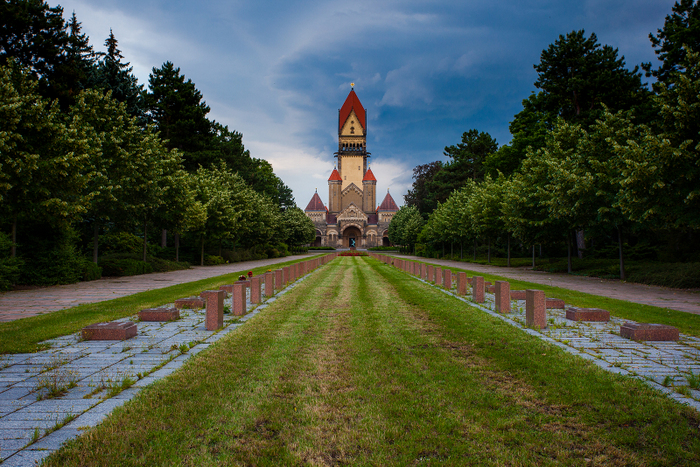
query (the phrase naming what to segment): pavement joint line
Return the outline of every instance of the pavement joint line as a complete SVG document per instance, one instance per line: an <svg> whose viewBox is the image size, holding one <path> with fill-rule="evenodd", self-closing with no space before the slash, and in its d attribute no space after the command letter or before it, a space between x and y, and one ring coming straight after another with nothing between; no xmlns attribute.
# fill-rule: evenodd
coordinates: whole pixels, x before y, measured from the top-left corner
<svg viewBox="0 0 700 467"><path fill-rule="evenodd" d="M295 288L325 264L321 264L300 277L258 304L250 303L250 288L246 292L246 314L240 317L224 314L224 327L215 331L204 330L205 310L181 310L181 320L165 323L140 322L139 335L127 341L99 341L101 345L91 345L93 341L80 341L76 333L47 340L53 347L33 354L16 354L0 360L0 433L9 430L16 434L16 439L28 440L29 444L8 443L17 447L8 449L4 441L0 443L0 463L3 467L40 461L67 441L79 435L81 428L96 426L117 407L132 399L145 387L177 371L186 361L229 333L235 331L266 308L281 296ZM58 374L67 367L78 373L76 386L57 398L37 400L38 376ZM133 378L133 384L110 396L110 390L126 378ZM22 389L14 399L3 399L3 394L13 394L13 389ZM183 353L177 353L182 345L189 345L193 342L197 343ZM18 381L2 384L4 375L9 375ZM105 381L110 384L95 393L96 384L104 385ZM31 443L36 429L40 431L40 438ZM50 412L41 409L42 404L55 410ZM130 321L135 317L127 317L114 321ZM47 368L47 364L53 365L60 361L56 368ZM76 366L82 359L85 366ZM82 368L93 371L81 373ZM12 412L5 412L5 408L12 408ZM11 371L16 365L20 371ZM232 296L225 300L231 304ZM41 418L44 413L51 418ZM68 414L72 419L66 423ZM83 409L74 410L75 405ZM84 403L94 400L94 404Z"/></svg>
<svg viewBox="0 0 700 467"><path fill-rule="evenodd" d="M612 362L604 359L602 355L593 355L524 325L524 306L517 308L522 308L522 317L513 314L513 310L508 314L502 314L497 312L485 305L474 302L466 296L461 296L453 292L400 269L395 269L407 275L465 303L505 322L519 329L528 334L554 345L571 354L592 362L599 367L609 372L620 374L638 379L655 389L660 391L675 401L691 407L700 413L700 390L693 390L687 385L667 387L662 383L657 382L653 377L646 377L635 371L631 371L621 366L633 366L633 363L621 363L617 360ZM654 345L664 345L665 343L648 344L634 341L625 341L623 346L613 349L622 354L629 349L628 353L618 359L630 359L635 356L632 352L641 350L647 352L652 351L639 346L646 346L660 352ZM683 371L678 364L674 367L664 364L659 364L667 369L674 369L675 373L671 381L672 385L680 378L686 378L684 374L690 374L700 377L700 373L692 373L692 367L700 368L700 350L697 355L690 359L695 360L695 365L687 363L683 366L691 371ZM698 342L698 338L681 334L679 341L672 344L678 346L683 345L699 350L689 342ZM599 323L589 323L577 322L565 328L576 328L580 334L585 333L579 328L587 326L595 326ZM608 328L618 327L621 321L629 322L633 321L611 317L610 323L605 323ZM495 307L495 294L485 293L487 303ZM614 336L611 332L599 331L590 334L608 338ZM588 337L580 336L581 341L600 342L597 337ZM673 388L685 388L693 397L678 393ZM549 326L561 325L561 319L557 316L552 324L548 319ZM659 377L666 370L656 367ZM548 318L558 310L547 310ZM639 357L642 361L649 362L652 360ZM610 345L614 344L613 340L609 340ZM514 301L510 302L524 302L524 300ZM569 341L568 337L561 340Z"/></svg>

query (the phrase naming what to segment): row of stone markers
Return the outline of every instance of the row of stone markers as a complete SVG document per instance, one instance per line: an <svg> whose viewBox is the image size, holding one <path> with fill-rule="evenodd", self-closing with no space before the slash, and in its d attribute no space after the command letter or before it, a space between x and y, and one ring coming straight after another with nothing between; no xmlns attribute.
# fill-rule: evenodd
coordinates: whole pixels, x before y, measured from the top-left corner
<svg viewBox="0 0 700 467"><path fill-rule="evenodd" d="M546 297L542 290L510 290L510 285L508 281L485 282L483 277L477 276L468 278L464 272L454 273L450 270L429 264L415 262L372 253L372 256L387 264L392 264L401 270L442 287L449 291L453 290L453 281L456 285L456 293L463 296L467 294L467 288L471 287L471 296L473 303L485 303L485 291L494 294L495 311L502 313L511 312L511 300L525 300L525 322L528 327L543 329L547 327L547 309L566 309L566 318L575 321L607 322L611 319L608 311L595 308L586 308L566 307L563 299ZM678 329L669 325L627 322L620 326L620 336L639 341L676 341L679 337Z"/></svg>
<svg viewBox="0 0 700 467"><path fill-rule="evenodd" d="M133 397L144 387L174 372L190 358L236 329L305 279L304 275L335 258L334 254L297 263L250 279L238 298L246 299L236 313L225 313L221 327L220 317L224 307L235 311L234 300L236 284L223 287L231 292L212 291L181 301L178 309L173 304L162 308L142 310L138 315L87 328L81 332L42 342L49 349L29 354L0 355L0 463L2 467L31 465L47 456L67 440L78 436L88 427L95 426L114 409ZM220 304L219 299L224 293L230 294ZM94 340L101 335L105 340Z"/></svg>
<svg viewBox="0 0 700 467"><path fill-rule="evenodd" d="M372 253L374 258L408 273L471 305L528 333L573 354L585 359L610 372L627 375L641 380L679 402L689 405L700 411L700 338L679 334L677 329L669 326L630 322L611 316L607 310L579 308L565 305L563 300L545 297L541 291L511 290L508 281L498 281L493 285L483 281L482 277L467 278L464 272L455 273L435 266Z"/></svg>
<svg viewBox="0 0 700 467"><path fill-rule="evenodd" d="M276 290L280 290L316 268L336 257L338 253L333 253L322 257L300 262L274 270L269 270L261 275L253 276L246 280L240 280L232 284L220 286L218 290L208 290L201 292L199 297L189 297L176 300L173 307L166 307L147 309L140 311L138 316L141 321L171 321L179 319L179 309L195 309L206 308L205 329L209 331L219 330L223 326L224 310L224 299L231 297L231 310L234 316L244 316L247 311L247 301L254 305L261 303L264 297L268 298L273 296ZM106 323L98 323L85 327L82 331L82 337L86 340L125 340L136 336L138 331L135 323L131 322L127 323L115 321Z"/></svg>

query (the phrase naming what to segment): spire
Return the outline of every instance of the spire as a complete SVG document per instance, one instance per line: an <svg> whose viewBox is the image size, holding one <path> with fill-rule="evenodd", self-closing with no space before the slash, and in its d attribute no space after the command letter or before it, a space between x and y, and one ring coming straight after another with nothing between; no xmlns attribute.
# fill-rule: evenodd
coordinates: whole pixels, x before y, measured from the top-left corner
<svg viewBox="0 0 700 467"><path fill-rule="evenodd" d="M342 179L336 168L334 168L328 180L329 181L342 181Z"/></svg>
<svg viewBox="0 0 700 467"><path fill-rule="evenodd" d="M339 129L342 129L343 125L353 110L354 110L359 122L363 129L366 129L366 117L365 110L356 94L355 93L353 88L349 94L339 112Z"/></svg>
<svg viewBox="0 0 700 467"><path fill-rule="evenodd" d="M370 168L368 167L367 171L365 173L364 177L362 181L375 181L376 183L376 179L372 172Z"/></svg>
<svg viewBox="0 0 700 467"><path fill-rule="evenodd" d="M377 209L377 211L398 211L399 209L395 202L389 193L388 189L387 191L387 195L386 196L380 205Z"/></svg>
<svg viewBox="0 0 700 467"><path fill-rule="evenodd" d="M325 211L325 207L319 196L317 192L315 192L315 193L305 209L305 211Z"/></svg>

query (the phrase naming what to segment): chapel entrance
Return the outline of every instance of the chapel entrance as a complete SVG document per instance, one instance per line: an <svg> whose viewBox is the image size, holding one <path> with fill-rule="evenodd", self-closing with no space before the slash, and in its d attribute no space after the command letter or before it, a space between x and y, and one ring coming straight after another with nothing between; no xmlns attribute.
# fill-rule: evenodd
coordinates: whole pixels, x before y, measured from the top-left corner
<svg viewBox="0 0 700 467"><path fill-rule="evenodd" d="M343 233L343 246L349 248L356 248L361 247L361 239L362 235L360 230L357 227L351 226L345 229Z"/></svg>

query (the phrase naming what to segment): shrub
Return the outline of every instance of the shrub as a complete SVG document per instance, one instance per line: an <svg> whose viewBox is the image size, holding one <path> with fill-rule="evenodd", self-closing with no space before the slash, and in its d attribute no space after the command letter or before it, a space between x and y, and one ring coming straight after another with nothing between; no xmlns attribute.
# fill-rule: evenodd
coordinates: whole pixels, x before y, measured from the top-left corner
<svg viewBox="0 0 700 467"><path fill-rule="evenodd" d="M171 261L166 259L162 259L158 257L148 257L148 263L152 266L153 272L164 272L176 270L184 270L190 268L190 264L186 262L181 262Z"/></svg>
<svg viewBox="0 0 700 467"><path fill-rule="evenodd" d="M153 272L153 268L149 263L131 258L120 259L107 257L102 259L100 262L104 276L127 276L145 274Z"/></svg>
<svg viewBox="0 0 700 467"><path fill-rule="evenodd" d="M31 251L23 251L23 265L18 282L23 284L40 285L47 285L68 284L78 282L83 275L83 266L84 260L79 253L76 246L77 236L74 230L70 228L60 230L45 226L41 231L36 231L36 237L28 239L27 243L32 245Z"/></svg>
<svg viewBox="0 0 700 467"><path fill-rule="evenodd" d="M215 265L225 264L226 262L222 256L211 255L205 254L204 257L204 265L208 266Z"/></svg>
<svg viewBox="0 0 700 467"><path fill-rule="evenodd" d="M105 254L120 253L139 254L143 252L143 239L133 234L126 232L113 232L102 236L100 239L100 248Z"/></svg>
<svg viewBox="0 0 700 467"><path fill-rule="evenodd" d="M82 281L89 281L96 280L102 277L102 268L93 262L88 260L84 260L83 264Z"/></svg>
<svg viewBox="0 0 700 467"><path fill-rule="evenodd" d="M329 246L321 246L317 247L315 246L311 246L313 247L308 247L308 250L335 250L336 248Z"/></svg>
<svg viewBox="0 0 700 467"><path fill-rule="evenodd" d="M23 263L22 259L9 257L12 242L7 234L0 232L0 290L9 290L19 279Z"/></svg>

